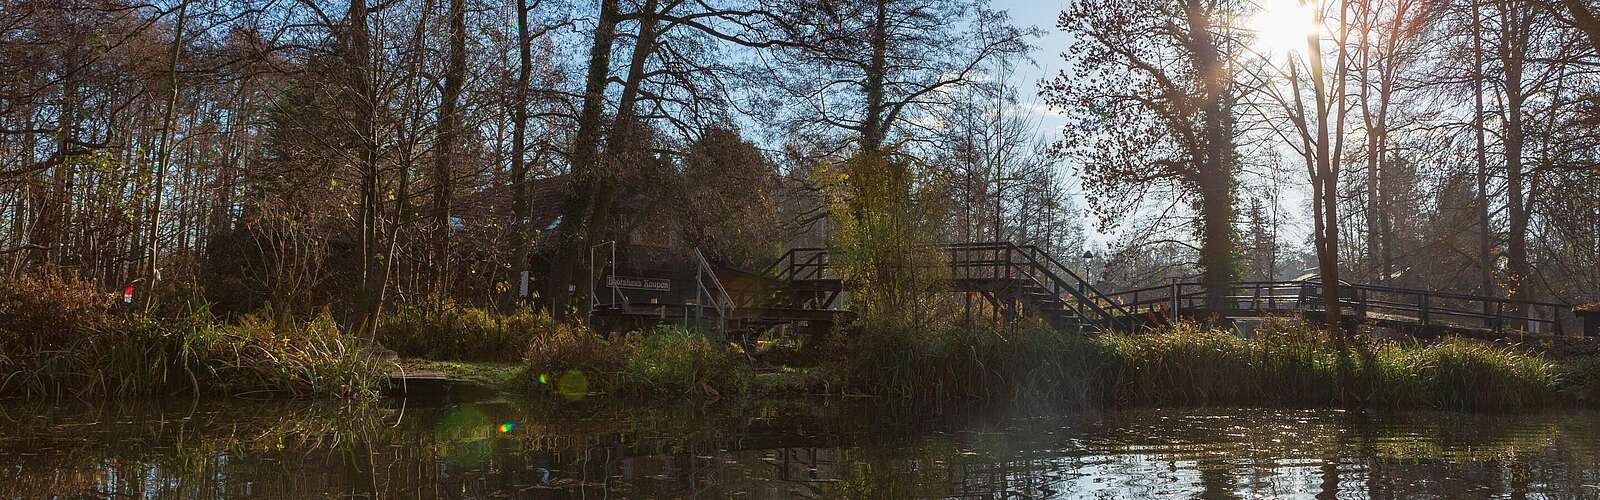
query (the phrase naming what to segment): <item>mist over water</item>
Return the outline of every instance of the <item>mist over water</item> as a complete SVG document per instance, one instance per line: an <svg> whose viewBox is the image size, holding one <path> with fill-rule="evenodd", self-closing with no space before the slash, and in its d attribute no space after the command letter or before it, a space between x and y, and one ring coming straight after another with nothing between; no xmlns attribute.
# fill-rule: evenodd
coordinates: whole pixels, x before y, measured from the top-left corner
<svg viewBox="0 0 1600 500"><path fill-rule="evenodd" d="M1600 413L1568 411L1530 414L1382 413L1284 409L1159 409L1044 415L913 411L857 401L764 402L740 406L632 406L534 401L447 403L391 400L356 409L333 403L237 402L176 403L138 407L4 406L0 437L0 498L73 497L166 498L267 497L526 498L633 497L780 498L1031 497L1092 498L1166 497L1476 497L1495 496L1600 497Z"/></svg>

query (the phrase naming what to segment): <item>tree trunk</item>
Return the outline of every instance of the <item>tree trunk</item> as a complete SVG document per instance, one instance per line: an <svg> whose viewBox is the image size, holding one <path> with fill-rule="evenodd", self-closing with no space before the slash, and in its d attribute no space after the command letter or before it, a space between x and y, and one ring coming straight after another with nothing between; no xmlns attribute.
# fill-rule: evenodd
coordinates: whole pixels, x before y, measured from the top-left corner
<svg viewBox="0 0 1600 500"><path fill-rule="evenodd" d="M585 83L585 90L571 156L572 166L566 193L561 204L561 219L557 229L558 249L546 287L546 295L550 301L551 316L566 321L574 320L570 306L569 286L574 286L573 280L576 268L583 259L586 249L584 245L588 215L593 201L590 190L598 169L600 137L604 128L605 92L610 76L610 55L616 36L616 28L620 17L617 0L601 0L600 13L593 37Z"/></svg>
<svg viewBox="0 0 1600 500"><path fill-rule="evenodd" d="M168 84L162 128L158 149L159 157L155 174L152 202L150 211L145 271L146 283L146 292L143 297L143 305L147 312L154 304L154 291L159 275L160 230L166 173L171 155L171 146L179 88L176 72L179 57L181 50L186 19L187 1L179 3L173 41L168 54Z"/></svg>
<svg viewBox="0 0 1600 500"><path fill-rule="evenodd" d="M532 233L526 153L526 129L528 118L528 98L531 75L531 46L527 0L517 0L519 70L513 110L513 135L511 148L513 193L514 239L515 250L512 261L510 282L515 283L510 289L510 293L517 300L526 300L521 291L528 285L527 280L530 272L531 238Z"/></svg>
<svg viewBox="0 0 1600 500"><path fill-rule="evenodd" d="M881 151L890 124L885 123L888 114L885 91L887 66L887 41L888 17L886 0L877 0L873 27L868 35L871 53L862 83L865 105L863 120L861 128L861 151L870 155L875 155Z"/></svg>
<svg viewBox="0 0 1600 500"><path fill-rule="evenodd" d="M638 138L640 125L636 115L637 102L645 75L648 58L655 51L658 32L657 0L646 0L641 9L640 28L630 59L628 74L624 81L610 137L599 165L602 169L592 184L592 212L585 244L591 247L601 242L611 227L612 206L618 190L618 177L624 165L640 165L650 159L630 157L637 150L635 142ZM591 312L593 304L588 300L593 284L587 279L578 283L577 296L583 305L580 310L586 316Z"/></svg>
<svg viewBox="0 0 1600 500"><path fill-rule="evenodd" d="M453 184L451 166L460 129L458 111L465 70L465 0L450 0L449 13L450 19L449 50L438 120L438 139L435 152L434 172L435 190L434 195L435 235L433 252L435 277L434 292L442 296L448 295L450 279L450 256L453 233L451 217Z"/></svg>
<svg viewBox="0 0 1600 500"><path fill-rule="evenodd" d="M1493 279L1494 262L1491 253L1491 219L1489 203L1488 181L1489 177L1488 170L1484 121L1482 24L1479 2L1471 2L1472 8L1473 53L1474 71L1472 78L1474 98L1474 116L1473 120L1475 139L1476 180L1478 199L1478 260L1480 287L1479 294L1494 298L1496 290ZM1483 305L1483 313L1487 315L1493 312L1493 308L1487 300Z"/></svg>
<svg viewBox="0 0 1600 500"><path fill-rule="evenodd" d="M1206 75L1201 82L1204 95L1203 121L1206 144L1198 166L1197 179L1201 192L1203 237L1200 261L1206 293L1207 310L1220 315L1228 309L1234 279L1235 237L1232 225L1234 213L1232 158L1233 153L1229 115L1232 111L1224 106L1228 99L1224 62L1211 34L1212 24L1205 2L1190 0L1186 4L1186 16L1197 74Z"/></svg>
<svg viewBox="0 0 1600 500"><path fill-rule="evenodd" d="M1320 185L1314 203L1320 204L1320 229L1317 239L1318 260L1323 290L1326 322L1330 331L1338 332L1337 337L1343 339L1343 334L1341 326L1342 316L1339 299L1340 290L1338 261L1339 237L1337 210L1337 175L1332 162L1330 147L1329 118L1330 99L1327 93L1322 62L1322 54L1319 34L1308 37L1308 53L1314 90L1317 119L1315 176L1312 181Z"/></svg>
<svg viewBox="0 0 1600 500"><path fill-rule="evenodd" d="M361 191L359 211L360 222L361 284L356 302L358 306L357 334L371 337L375 334L387 284L385 262L390 260L380 253L380 193L375 116L376 96L371 79L370 57L371 49L367 26L368 8L364 0L350 0L348 7L347 38L344 56L347 69L354 113L352 122L357 144L358 171Z"/></svg>
<svg viewBox="0 0 1600 500"><path fill-rule="evenodd" d="M1523 107L1527 97L1523 84L1525 52L1531 15L1520 12L1501 12L1505 17L1501 31L1499 54L1502 61L1502 87L1504 94L1505 118L1502 136L1506 168L1505 176L1507 185L1507 271L1506 282L1508 299L1522 299L1522 290L1529 274L1529 262L1527 254L1527 235L1529 216L1524 196L1525 173L1521 164L1524 148ZM1512 304L1512 311L1518 315L1526 311L1521 305Z"/></svg>
<svg viewBox="0 0 1600 500"><path fill-rule="evenodd" d="M1594 51L1600 54L1600 21L1592 10L1587 7L1586 0L1561 0L1561 2L1568 10L1573 19L1573 25L1582 32Z"/></svg>

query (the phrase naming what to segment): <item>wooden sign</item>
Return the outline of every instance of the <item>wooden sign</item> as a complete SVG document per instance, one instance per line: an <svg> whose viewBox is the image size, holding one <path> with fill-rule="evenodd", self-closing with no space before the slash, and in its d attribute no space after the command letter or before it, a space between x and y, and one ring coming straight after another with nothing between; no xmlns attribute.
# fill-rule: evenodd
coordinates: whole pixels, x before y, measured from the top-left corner
<svg viewBox="0 0 1600 500"><path fill-rule="evenodd" d="M671 281L667 279L648 278L642 277L614 276L608 276L606 282L606 286L619 288L656 291L670 291L671 287Z"/></svg>

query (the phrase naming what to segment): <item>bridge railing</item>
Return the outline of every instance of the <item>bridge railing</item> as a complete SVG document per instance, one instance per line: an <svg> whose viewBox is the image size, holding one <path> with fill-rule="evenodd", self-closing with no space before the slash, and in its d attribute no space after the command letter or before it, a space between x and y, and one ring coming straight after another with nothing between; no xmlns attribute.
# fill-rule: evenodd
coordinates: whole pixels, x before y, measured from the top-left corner
<svg viewBox="0 0 1600 500"><path fill-rule="evenodd" d="M1034 246L1021 246L1006 242L981 242L938 245L924 248L943 254L944 263L936 259L918 260L920 267L946 267L952 280L1003 280L1008 283L1013 280L1030 280L1037 288L1045 290L1080 317L1109 329L1131 329L1131 313L1046 252ZM783 281L833 280L840 279L830 262L831 252L825 248L808 247L788 250L763 273L768 276Z"/></svg>
<svg viewBox="0 0 1600 500"><path fill-rule="evenodd" d="M695 302L697 319L703 319L705 315L705 306L710 305L716 313L719 330L725 332L727 327L727 321L737 305L723 286L714 269L709 263L699 248L694 248L694 255L696 267L695 284Z"/></svg>
<svg viewBox="0 0 1600 500"><path fill-rule="evenodd" d="M1414 322L1424 326L1478 327L1498 333L1518 324L1527 325L1528 331L1564 334L1567 320L1573 316L1570 305L1548 302L1528 301L1375 285L1342 283L1340 287L1340 303L1345 309L1362 318ZM1252 312L1266 313L1323 310L1319 281L1247 281L1235 283L1227 296L1229 314ZM1181 282L1114 292L1107 296L1126 308L1140 314L1159 312L1176 316L1178 311L1207 308L1205 288L1201 283Z"/></svg>
<svg viewBox="0 0 1600 500"><path fill-rule="evenodd" d="M1551 333L1562 336L1566 329L1566 319L1573 317L1571 306L1552 302L1521 300L1422 290L1408 289L1378 285L1355 284L1346 286L1354 291L1354 303L1366 314L1388 314L1413 318L1423 325L1441 324L1465 326L1477 326L1498 333L1518 325L1525 325L1529 333Z"/></svg>

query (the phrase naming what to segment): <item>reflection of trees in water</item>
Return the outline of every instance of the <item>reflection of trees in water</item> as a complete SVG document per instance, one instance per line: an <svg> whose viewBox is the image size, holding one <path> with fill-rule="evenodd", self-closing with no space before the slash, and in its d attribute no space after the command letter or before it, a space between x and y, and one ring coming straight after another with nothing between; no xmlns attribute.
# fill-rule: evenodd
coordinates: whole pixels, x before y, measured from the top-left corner
<svg viewBox="0 0 1600 500"><path fill-rule="evenodd" d="M13 406L0 411L4 431L0 431L0 497L60 496L165 498L174 497L222 497L292 494L336 485L318 474L288 473L292 470L325 471L346 468L348 451L353 445L384 439L376 434L383 431L373 409L299 403L239 403L227 406L164 412L152 407L61 408ZM275 477L294 477L294 482L258 481L247 483L231 481L233 477Z"/></svg>
<svg viewBox="0 0 1600 500"><path fill-rule="evenodd" d="M229 403L192 409L7 409L0 431L0 497L85 496L192 497L361 495L399 497L630 495L665 497L742 495L785 498L984 497L1076 495L1240 497L1305 493L1366 493L1376 496L1540 492L1559 496L1594 495L1584 484L1600 484L1600 453L1593 414L1493 416L1429 414L1374 418L1324 411L1259 410L1159 411L1038 420L956 421L923 428L883 422L912 422L916 419L813 404L709 409L687 406L642 411L595 405L557 408L543 402L448 405L433 408L351 407L322 403Z"/></svg>

